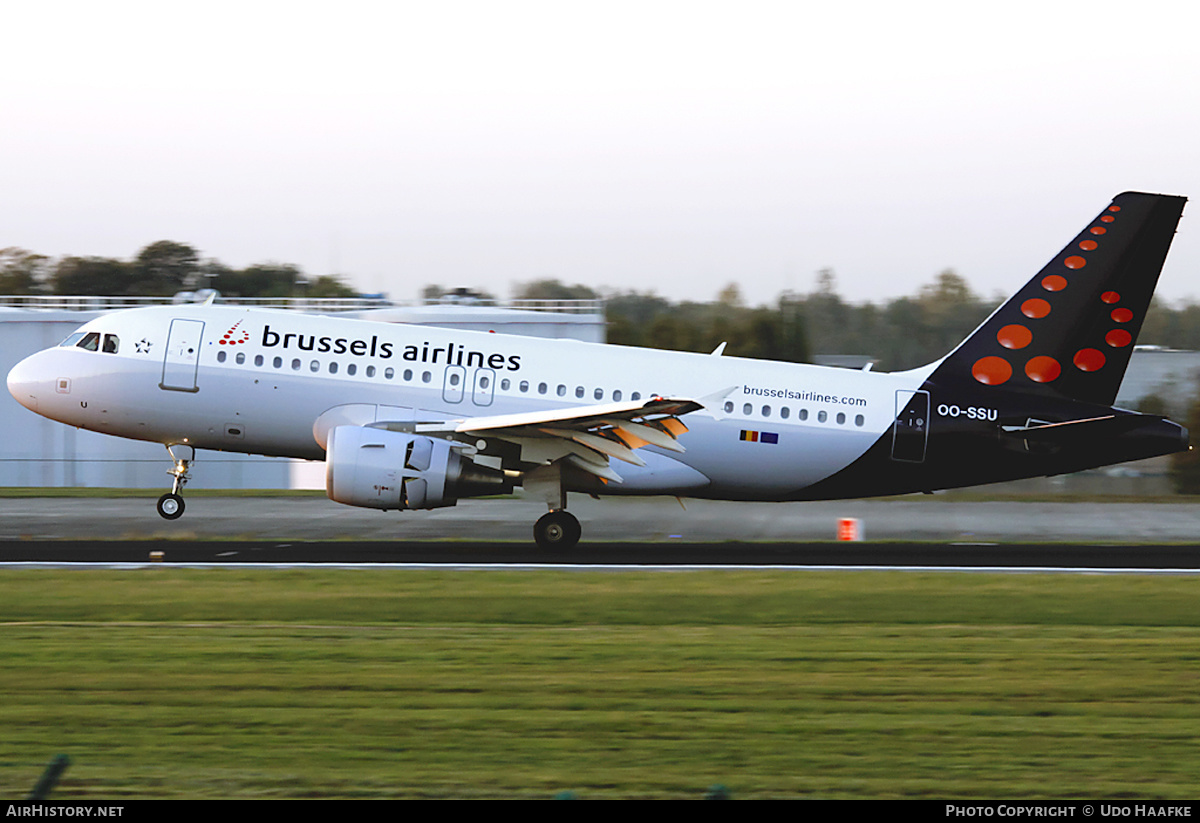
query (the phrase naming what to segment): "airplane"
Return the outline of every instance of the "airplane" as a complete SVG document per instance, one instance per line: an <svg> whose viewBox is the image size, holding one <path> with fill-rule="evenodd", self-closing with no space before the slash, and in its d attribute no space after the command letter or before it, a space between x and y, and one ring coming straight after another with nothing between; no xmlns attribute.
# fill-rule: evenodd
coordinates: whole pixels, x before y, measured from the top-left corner
<svg viewBox="0 0 1200 823"><path fill-rule="evenodd" d="M950 353L925 367L889 373L740 358L722 353L699 354L433 328L208 304L160 306L119 311L87 322L57 346L24 358L7 375L8 390L25 408L70 426L165 445L172 459L172 488L156 503L160 516L174 520L184 513L183 491L198 449L325 460L327 496L340 503L390 511L454 506L461 498L511 493L518 485L549 508L534 526L534 541L544 549L569 550L581 538L581 525L567 510L567 495L661 495L743 501L800 501L898 495L1072 472L1188 449L1188 430L1163 417L1112 407L1187 198L1127 191L1114 198L1045 266Z"/></svg>

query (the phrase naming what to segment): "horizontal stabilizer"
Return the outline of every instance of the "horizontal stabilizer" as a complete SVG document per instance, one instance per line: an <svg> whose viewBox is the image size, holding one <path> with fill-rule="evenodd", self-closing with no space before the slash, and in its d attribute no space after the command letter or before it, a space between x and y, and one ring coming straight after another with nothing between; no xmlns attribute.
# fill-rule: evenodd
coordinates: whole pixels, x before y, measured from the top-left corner
<svg viewBox="0 0 1200 823"><path fill-rule="evenodd" d="M1019 427L1001 427L1005 434L1025 440L1047 445L1067 446L1077 443L1094 443L1103 438L1117 437L1150 422L1162 420L1157 415L1123 414Z"/></svg>

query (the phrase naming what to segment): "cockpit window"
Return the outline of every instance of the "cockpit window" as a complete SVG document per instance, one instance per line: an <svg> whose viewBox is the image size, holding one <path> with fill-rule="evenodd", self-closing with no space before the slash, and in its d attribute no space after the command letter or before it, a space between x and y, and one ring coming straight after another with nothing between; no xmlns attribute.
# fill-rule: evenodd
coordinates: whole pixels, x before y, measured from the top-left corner
<svg viewBox="0 0 1200 823"><path fill-rule="evenodd" d="M106 353L117 353L119 348L119 340L118 336L111 334L104 334L103 351Z"/></svg>
<svg viewBox="0 0 1200 823"><path fill-rule="evenodd" d="M62 347L73 347L85 336L85 332L74 332L59 344Z"/></svg>
<svg viewBox="0 0 1200 823"><path fill-rule="evenodd" d="M89 351L97 351L100 345L101 335L97 332L89 332L75 345Z"/></svg>

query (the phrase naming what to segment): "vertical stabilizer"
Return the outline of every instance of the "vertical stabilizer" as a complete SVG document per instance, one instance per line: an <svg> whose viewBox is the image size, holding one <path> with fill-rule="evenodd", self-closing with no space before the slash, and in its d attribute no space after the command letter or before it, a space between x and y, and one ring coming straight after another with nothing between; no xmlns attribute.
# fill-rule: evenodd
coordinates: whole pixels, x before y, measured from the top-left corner
<svg viewBox="0 0 1200 823"><path fill-rule="evenodd" d="M1010 391L1047 395L1111 406L1123 377L1186 200L1185 197L1128 192L1119 195L1037 274L939 365L930 378L934 384L965 380Z"/></svg>

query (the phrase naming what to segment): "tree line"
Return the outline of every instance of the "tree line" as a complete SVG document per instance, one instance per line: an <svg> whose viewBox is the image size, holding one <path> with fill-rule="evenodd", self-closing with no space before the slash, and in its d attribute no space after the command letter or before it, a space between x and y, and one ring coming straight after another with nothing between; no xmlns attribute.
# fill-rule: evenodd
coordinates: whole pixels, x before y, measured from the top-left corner
<svg viewBox="0 0 1200 823"><path fill-rule="evenodd" d="M164 240L147 245L131 260L92 256L66 256L56 259L15 247L0 249L0 294L15 295L41 294L52 295L171 296L180 292L211 288L228 297L355 297L359 294L333 275L308 276L298 266L282 263L259 263L237 270L215 259L202 259L198 251L188 244Z"/></svg>

